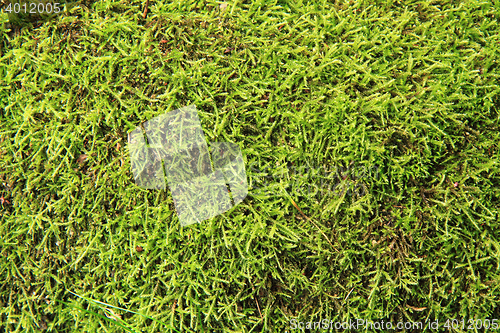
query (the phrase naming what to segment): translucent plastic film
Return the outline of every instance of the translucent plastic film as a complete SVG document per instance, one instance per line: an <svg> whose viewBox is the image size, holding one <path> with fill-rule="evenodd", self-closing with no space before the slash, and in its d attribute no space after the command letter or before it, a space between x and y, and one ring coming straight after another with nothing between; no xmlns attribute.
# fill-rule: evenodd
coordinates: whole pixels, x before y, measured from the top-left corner
<svg viewBox="0 0 500 333"><path fill-rule="evenodd" d="M141 187L151 189L166 189L165 175L172 194L175 206L180 222L183 226L202 221L223 213L232 207L231 195L235 205L242 201L247 195L247 184L245 168L241 150L236 144L223 142L212 143L212 165L208 148L195 106L188 106L150 120L144 124L144 134L141 128L137 128L129 133L129 148L131 159L131 165L136 184Z"/></svg>

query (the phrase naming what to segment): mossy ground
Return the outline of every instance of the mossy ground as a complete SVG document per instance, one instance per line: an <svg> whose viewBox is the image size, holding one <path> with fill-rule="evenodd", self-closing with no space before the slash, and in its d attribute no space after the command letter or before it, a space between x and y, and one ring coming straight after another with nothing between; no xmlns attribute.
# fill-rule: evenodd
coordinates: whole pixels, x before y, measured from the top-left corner
<svg viewBox="0 0 500 333"><path fill-rule="evenodd" d="M0 207L0 326L14 332L120 332L126 329L138 332L281 332L291 327L291 319L304 322L323 320L415 321L457 319L500 319L499 139L500 8L487 1L376 1L326 2L264 1L250 2L176 1L172 3L150 2L144 19L144 1L79 2L68 11L46 20L7 26L8 15L3 11L0 34L0 178L3 203ZM180 227L169 190L144 190L134 185L127 148L127 133L151 118L189 104L196 104L207 140L239 143L244 155L250 186L248 197L231 211L191 227ZM71 293L151 316L167 325L115 308L121 322L100 307Z"/></svg>

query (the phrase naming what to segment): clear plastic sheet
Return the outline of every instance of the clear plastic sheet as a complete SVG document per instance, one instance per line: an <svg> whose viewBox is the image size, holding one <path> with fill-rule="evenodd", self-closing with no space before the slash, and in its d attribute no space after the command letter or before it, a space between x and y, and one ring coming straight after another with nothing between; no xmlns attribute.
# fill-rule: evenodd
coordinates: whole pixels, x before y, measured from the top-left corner
<svg viewBox="0 0 500 333"><path fill-rule="evenodd" d="M240 148L235 143L217 142L211 144L212 155L210 155L208 147L195 106L191 105L154 118L144 124L144 131L139 127L129 133L128 144L131 161L131 166L135 181L138 186L149 189L166 189L167 182L172 194L175 206L181 225L185 226L211 218L224 212L244 200L248 193L248 187L244 162Z"/></svg>

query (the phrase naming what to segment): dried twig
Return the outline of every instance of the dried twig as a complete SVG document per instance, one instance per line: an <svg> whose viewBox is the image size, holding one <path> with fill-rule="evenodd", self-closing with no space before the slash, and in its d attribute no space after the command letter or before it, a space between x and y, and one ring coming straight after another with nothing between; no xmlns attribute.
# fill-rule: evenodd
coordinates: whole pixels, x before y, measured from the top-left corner
<svg viewBox="0 0 500 333"><path fill-rule="evenodd" d="M319 227L317 224L306 216L295 202L284 188L282 188L294 206L306 220L312 223L320 232L331 246L336 252L339 252L333 245L329 239L326 235Z"/></svg>
<svg viewBox="0 0 500 333"><path fill-rule="evenodd" d="M256 301L257 306L261 319L262 321L263 319L263 318L260 308L259 304L256 298L254 296L254 300Z"/></svg>
<svg viewBox="0 0 500 333"><path fill-rule="evenodd" d="M261 318L262 321L263 319L263 318L260 308L259 304L255 296L253 296L253 298L255 301L257 305L257 308ZM255 288L252 282L250 280L251 288L252 286L252 290L255 294Z"/></svg>
<svg viewBox="0 0 500 333"><path fill-rule="evenodd" d="M118 321L122 320L122 316L120 314L116 314L112 309L108 308L103 308L108 312L104 312L105 316L116 321Z"/></svg>
<svg viewBox="0 0 500 333"><path fill-rule="evenodd" d="M149 0L146 0L145 8L144 9L143 14L143 18L144 20L147 16L149 3Z"/></svg>

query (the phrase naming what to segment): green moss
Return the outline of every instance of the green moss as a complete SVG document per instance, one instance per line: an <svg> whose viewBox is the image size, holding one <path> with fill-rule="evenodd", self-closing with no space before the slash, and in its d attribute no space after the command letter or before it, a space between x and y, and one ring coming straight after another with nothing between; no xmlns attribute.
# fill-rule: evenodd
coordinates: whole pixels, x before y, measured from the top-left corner
<svg viewBox="0 0 500 333"><path fill-rule="evenodd" d="M233 332L285 331L293 319L304 322L327 319L342 322L350 319L408 321L460 318L494 319L499 312L499 135L499 8L481 1L387 2L278 2L197 2L150 3L147 17L143 19L144 2L103 1L79 4L63 14L21 30L1 28L0 89L0 183L0 194L6 201L0 207L0 325L9 331L28 332L46 328L54 332L144 331ZM207 140L239 143L244 155L250 187L248 197L231 211L194 226L181 229L169 191L139 189L133 182L127 148L127 133L149 119L191 103L197 107ZM69 292L155 318L169 327L140 315L116 309L123 322L109 321L110 312Z"/></svg>

